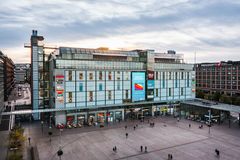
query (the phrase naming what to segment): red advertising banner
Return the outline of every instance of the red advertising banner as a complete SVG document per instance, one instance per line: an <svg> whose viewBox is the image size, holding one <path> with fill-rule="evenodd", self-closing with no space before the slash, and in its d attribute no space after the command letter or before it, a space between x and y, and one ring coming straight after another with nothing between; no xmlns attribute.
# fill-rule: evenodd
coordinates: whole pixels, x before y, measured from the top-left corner
<svg viewBox="0 0 240 160"><path fill-rule="evenodd" d="M147 76L148 80L154 80L154 71L148 70L147 72Z"/></svg>

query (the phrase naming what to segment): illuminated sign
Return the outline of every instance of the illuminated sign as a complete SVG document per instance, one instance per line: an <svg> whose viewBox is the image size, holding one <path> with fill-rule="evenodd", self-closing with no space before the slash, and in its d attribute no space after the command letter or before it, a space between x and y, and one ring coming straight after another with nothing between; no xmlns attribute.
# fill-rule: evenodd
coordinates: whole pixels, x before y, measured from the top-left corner
<svg viewBox="0 0 240 160"><path fill-rule="evenodd" d="M135 90L143 90L143 85L141 84L135 83L134 86Z"/></svg>
<svg viewBox="0 0 240 160"><path fill-rule="evenodd" d="M145 99L145 72L132 72L132 102L140 101L144 101Z"/></svg>
<svg viewBox="0 0 240 160"><path fill-rule="evenodd" d="M64 103L64 87L63 83L64 79L64 75L57 75L55 76L56 80L56 100L60 103Z"/></svg>
<svg viewBox="0 0 240 160"><path fill-rule="evenodd" d="M154 71L152 71L148 70L148 80L154 80Z"/></svg>
<svg viewBox="0 0 240 160"><path fill-rule="evenodd" d="M154 80L148 80L147 83L147 88L150 89L154 89Z"/></svg>

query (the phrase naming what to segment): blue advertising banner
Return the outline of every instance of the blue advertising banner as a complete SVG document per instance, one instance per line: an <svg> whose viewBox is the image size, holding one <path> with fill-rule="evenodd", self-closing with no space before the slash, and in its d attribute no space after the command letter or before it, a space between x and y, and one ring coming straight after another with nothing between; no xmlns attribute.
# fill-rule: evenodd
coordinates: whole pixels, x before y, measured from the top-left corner
<svg viewBox="0 0 240 160"><path fill-rule="evenodd" d="M139 101L144 101L145 99L145 72L132 72L132 102Z"/></svg>
<svg viewBox="0 0 240 160"><path fill-rule="evenodd" d="M154 89L154 80L148 80L147 83L147 88L150 89Z"/></svg>

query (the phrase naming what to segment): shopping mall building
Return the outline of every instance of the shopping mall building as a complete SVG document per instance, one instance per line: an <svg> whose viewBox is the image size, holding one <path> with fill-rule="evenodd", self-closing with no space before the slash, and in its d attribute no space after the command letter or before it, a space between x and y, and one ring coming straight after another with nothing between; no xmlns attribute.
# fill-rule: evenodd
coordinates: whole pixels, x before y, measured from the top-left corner
<svg viewBox="0 0 240 160"><path fill-rule="evenodd" d="M43 71L45 74L48 73L49 80L44 79L47 82L42 85L45 97L49 102L44 104L57 110L52 115L53 119L56 123L82 123L91 124L95 122L101 123L106 122L114 122L123 120L129 117L135 118L167 112L174 113L174 107L181 101L195 98L195 72L192 64L186 64L183 60L183 55L174 53L176 51L169 51L166 53L158 53L153 50L133 50L129 51L117 50L110 50L106 48L91 49L85 48L78 48L60 47L48 56L47 63L49 65L41 70L38 67L38 72ZM32 51L32 54L39 54L38 48L34 48L36 52ZM39 47L36 42L35 46ZM40 38L41 42L44 39ZM38 81L42 80L39 77ZM37 37L36 33L34 36Z"/></svg>

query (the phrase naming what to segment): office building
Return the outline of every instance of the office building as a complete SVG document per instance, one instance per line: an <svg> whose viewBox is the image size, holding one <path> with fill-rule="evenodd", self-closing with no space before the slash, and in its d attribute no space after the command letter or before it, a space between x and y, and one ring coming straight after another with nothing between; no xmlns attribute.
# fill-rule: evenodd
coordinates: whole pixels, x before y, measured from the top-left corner
<svg viewBox="0 0 240 160"><path fill-rule="evenodd" d="M1 51L0 52L0 116L1 114L1 113L4 109L4 59L5 57ZM0 124L1 122L1 115L0 117Z"/></svg>
<svg viewBox="0 0 240 160"><path fill-rule="evenodd" d="M5 54L4 59L4 100L7 101L9 96L10 95L12 90L14 87L15 83L14 68L14 64L12 60L8 57Z"/></svg>
<svg viewBox="0 0 240 160"><path fill-rule="evenodd" d="M240 61L229 61L225 62L224 61L217 63L205 63L197 64L196 67L196 88L198 92L202 92L204 93L211 94L218 93L222 95L224 94L228 96L240 96Z"/></svg>
<svg viewBox="0 0 240 160"><path fill-rule="evenodd" d="M29 70L30 72L30 64L24 63L20 64L15 64L15 82L18 83L25 83L29 81L30 77Z"/></svg>

